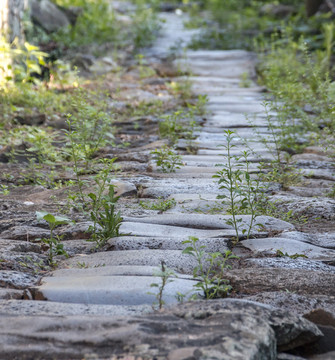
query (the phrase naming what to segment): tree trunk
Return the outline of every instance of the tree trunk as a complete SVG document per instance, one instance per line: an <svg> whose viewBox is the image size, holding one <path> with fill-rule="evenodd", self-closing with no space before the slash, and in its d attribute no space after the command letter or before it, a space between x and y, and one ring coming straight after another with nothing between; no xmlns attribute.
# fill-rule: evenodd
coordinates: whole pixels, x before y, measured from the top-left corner
<svg viewBox="0 0 335 360"><path fill-rule="evenodd" d="M11 43L17 38L19 42L23 42L24 38L22 20L25 7L25 0L0 0L0 45L4 50L0 52L0 87L3 82L5 78L11 76L10 63L11 65L10 47L9 43Z"/></svg>
<svg viewBox="0 0 335 360"><path fill-rule="evenodd" d="M24 40L22 20L25 7L25 0L0 0L0 30L1 36L6 38L7 41L12 42L16 37L20 41Z"/></svg>
<svg viewBox="0 0 335 360"><path fill-rule="evenodd" d="M323 0L305 0L306 12L308 17L309 17L315 14L318 10L323 2Z"/></svg>

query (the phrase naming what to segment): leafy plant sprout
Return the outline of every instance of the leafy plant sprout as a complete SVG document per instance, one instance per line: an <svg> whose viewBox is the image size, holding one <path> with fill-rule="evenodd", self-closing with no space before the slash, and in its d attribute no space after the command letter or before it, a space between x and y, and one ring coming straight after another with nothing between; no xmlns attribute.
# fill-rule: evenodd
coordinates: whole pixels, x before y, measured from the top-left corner
<svg viewBox="0 0 335 360"><path fill-rule="evenodd" d="M157 302L156 301L153 305L154 310L156 306L157 306L159 310L163 310L162 309L165 304L165 302L163 299L164 292L167 285L167 284L172 282L174 281L170 278L176 276L173 270L169 269L164 261L161 261L161 268L160 270L155 272L153 276L158 277L161 279L161 283L152 283L150 286L153 288L157 288L157 293L148 292L149 295L155 295Z"/></svg>
<svg viewBox="0 0 335 360"><path fill-rule="evenodd" d="M54 231L57 226L64 224L68 224L72 221L66 217L60 216L55 216L49 213L42 211L37 211L36 214L37 220L44 220L48 223L50 230L50 237L41 239L41 241L49 246L48 259L50 265L55 267L54 256L57 255L63 255L68 256L67 252L63 249L63 244L60 243L61 239L58 235L54 237Z"/></svg>
<svg viewBox="0 0 335 360"><path fill-rule="evenodd" d="M228 296L232 288L228 281L223 278L225 269L230 269L231 265L227 262L230 260L239 258L229 250L224 252L225 253L217 252L208 253L205 251L206 245L199 246L198 243L199 239L195 237L188 237L190 238L182 243L188 245L183 251L183 254L187 254L195 258L198 264L193 271L193 277L200 280L194 286L197 290L201 290L205 299L213 299Z"/></svg>
<svg viewBox="0 0 335 360"><path fill-rule="evenodd" d="M182 162L182 158L181 155L177 154L173 149L165 145L161 149L157 149L153 151L151 151L151 155L153 155L154 160L159 168L165 173L169 173L174 172L177 170L175 169L179 169L185 164Z"/></svg>

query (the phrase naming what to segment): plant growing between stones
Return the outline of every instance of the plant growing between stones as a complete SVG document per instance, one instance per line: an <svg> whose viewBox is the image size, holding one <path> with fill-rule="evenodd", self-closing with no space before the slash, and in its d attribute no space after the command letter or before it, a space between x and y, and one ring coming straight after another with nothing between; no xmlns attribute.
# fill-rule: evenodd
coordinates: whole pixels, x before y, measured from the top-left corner
<svg viewBox="0 0 335 360"><path fill-rule="evenodd" d="M182 243L188 245L183 251L183 254L187 254L195 258L198 264L193 271L193 277L200 280L194 286L197 290L201 290L205 299L211 299L224 297L228 296L232 288L229 284L229 281L223 278L225 269L230 269L231 265L227 262L230 260L239 258L228 250L223 253L219 252L214 252L208 253L204 250L206 246L199 246L198 243L199 239L195 237L188 237L190 238Z"/></svg>
<svg viewBox="0 0 335 360"><path fill-rule="evenodd" d="M42 211L37 211L36 214L37 220L44 220L48 223L50 231L50 238L43 238L40 240L49 246L48 259L49 265L54 266L57 264L54 261L54 255L64 255L68 257L68 255L60 241L62 240L58 235L54 236L54 231L57 226L64 224L68 224L72 221L66 217L60 216L55 216L49 213Z"/></svg>
<svg viewBox="0 0 335 360"><path fill-rule="evenodd" d="M297 253L290 255L286 252L285 253L283 252L279 249L277 249L276 252L276 257L288 257L292 259L303 258L308 258L308 256L305 256L307 255Z"/></svg>
<svg viewBox="0 0 335 360"><path fill-rule="evenodd" d="M148 292L149 295L153 295L157 298L155 299L158 301L153 303L153 308L154 310L156 306L160 311L162 309L165 304L165 302L163 299L164 292L167 284L172 282L174 281L170 278L176 276L173 270L169 269L164 261L161 261L161 269L156 271L153 275L160 278L161 279L161 283L153 283L149 286L156 289L157 287L157 293Z"/></svg>
<svg viewBox="0 0 335 360"><path fill-rule="evenodd" d="M177 168L178 169L179 169L185 164L182 162L182 158L181 155L177 154L173 149L165 145L160 149L156 149L149 154L153 155L153 158L156 163L156 165L163 171L161 172L168 173L175 172Z"/></svg>
<svg viewBox="0 0 335 360"><path fill-rule="evenodd" d="M233 143L235 139L234 132L230 130L224 130L226 145L222 145L226 152L225 158L227 163L215 165L223 168L215 173L212 178L218 179L219 189L224 192L216 197L222 200L222 204L227 207L227 213L232 217L226 221L226 224L232 226L235 231L235 244L240 240L240 231L245 237L249 238L257 216L257 195L262 192L259 179L252 179L249 168L250 164L248 160L249 152L243 151L241 155L232 155L232 151L237 146ZM242 219L238 216L242 214L251 214L250 222L247 228L242 228ZM243 158L244 165L239 161Z"/></svg>
<svg viewBox="0 0 335 360"><path fill-rule="evenodd" d="M87 195L91 199L90 208L90 215L93 225L89 227L88 231L92 233L91 240L96 243L97 248L100 248L105 245L108 239L120 236L120 227L123 220L120 211L116 211L115 206L120 196L115 196L115 186L107 183L107 173L102 173L100 178L96 178L97 190L96 194L92 192ZM108 192L105 196L103 192L107 184Z"/></svg>
<svg viewBox="0 0 335 360"><path fill-rule="evenodd" d="M150 210L157 210L160 212L164 212L172 208L176 205L176 203L175 199L168 199L164 200L159 197L157 202L140 201L140 206L145 209Z"/></svg>

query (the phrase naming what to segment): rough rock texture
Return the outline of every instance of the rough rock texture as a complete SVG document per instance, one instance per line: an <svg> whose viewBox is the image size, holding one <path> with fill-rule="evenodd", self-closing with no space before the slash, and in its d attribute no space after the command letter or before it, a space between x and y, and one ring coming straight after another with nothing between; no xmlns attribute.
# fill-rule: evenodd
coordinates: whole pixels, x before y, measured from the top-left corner
<svg viewBox="0 0 335 360"><path fill-rule="evenodd" d="M224 277L230 281L235 291L246 294L255 294L259 292L274 291L293 291L299 294L321 294L331 296L335 296L335 275L330 273L326 275L324 272L294 269L262 268L247 268L241 269L227 271Z"/></svg>
<svg viewBox="0 0 335 360"><path fill-rule="evenodd" d="M70 22L67 17L56 5L51 2L47 0L30 0L31 12L31 18L42 27L45 31L49 32L53 32L58 30L63 27L69 26Z"/></svg>
<svg viewBox="0 0 335 360"><path fill-rule="evenodd" d="M292 316L287 312L250 302L231 300L219 300L212 302L193 302L165 312L129 318L110 318L95 316L88 317L72 316L51 317L39 316L8 316L4 315L0 317L0 343L2 347L0 359L63 359L67 358L78 359L88 356L101 359L110 358L114 355L125 356L137 356L146 359L164 359L177 360L194 358L198 359L247 360L275 360L277 353L276 349L278 341L279 348L291 348L319 338L322 334L315 325L305 319Z"/></svg>

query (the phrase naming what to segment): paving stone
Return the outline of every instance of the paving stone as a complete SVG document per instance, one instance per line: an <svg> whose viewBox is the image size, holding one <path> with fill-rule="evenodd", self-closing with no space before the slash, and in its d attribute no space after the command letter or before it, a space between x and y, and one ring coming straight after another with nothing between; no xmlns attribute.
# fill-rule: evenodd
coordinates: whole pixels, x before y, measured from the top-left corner
<svg viewBox="0 0 335 360"><path fill-rule="evenodd" d="M15 300L0 301L0 316L28 316L32 317L37 316L45 316L43 317L78 315L82 316L93 315L106 316L110 317L112 316L116 317L123 316L133 316L152 312L153 310L151 305L140 305L136 306L96 304L81 304L71 303L30 300L25 300L21 301Z"/></svg>
<svg viewBox="0 0 335 360"><path fill-rule="evenodd" d="M31 275L27 273L23 273L18 271L8 270L0 270L0 285L1 287L18 289L23 289L36 284L39 280L39 276Z"/></svg>
<svg viewBox="0 0 335 360"><path fill-rule="evenodd" d="M200 237L205 238L211 238L229 236L231 235L230 231L229 233L219 230L211 229L213 230L207 230L177 226L164 225L157 223L151 223L143 222L139 219L141 221L135 222L130 222L126 221L122 223L120 229L121 233L130 235L135 236L140 236L162 238L171 238L186 239L190 236Z"/></svg>
<svg viewBox="0 0 335 360"><path fill-rule="evenodd" d="M242 294L254 294L267 292L286 291L292 292L303 295L325 295L333 297L335 296L335 275L331 273L327 273L327 275L323 272L307 270L297 269L271 268L246 268L231 270L225 272L225 278L229 280L235 291Z"/></svg>
<svg viewBox="0 0 335 360"><path fill-rule="evenodd" d="M124 251L113 251L96 253L88 255L82 254L66 260L63 262L63 266L78 268L83 266L92 267L127 265L152 266L160 266L162 261L165 261L167 267L177 272L184 274L192 274L193 270L197 263L196 263L195 259L188 255L183 255L181 250L128 250Z"/></svg>
<svg viewBox="0 0 335 360"><path fill-rule="evenodd" d="M13 289L9 288L0 288L0 299L3 300L18 299L22 299L24 295L24 291L22 290Z"/></svg>
<svg viewBox="0 0 335 360"><path fill-rule="evenodd" d="M125 275L119 276L115 275L111 276L77 276L55 277L43 277L42 284L38 287L34 287L31 291L35 300L44 300L69 303L98 304L115 305L141 305L146 304L151 305L157 300L156 295L159 289L151 287L151 284L156 283L160 285L162 281L160 277L148 276L129 276ZM164 288L163 301L167 304L174 304L178 303L176 296L178 292L183 293L196 293L193 287L198 281L175 278L171 278Z"/></svg>
<svg viewBox="0 0 335 360"><path fill-rule="evenodd" d="M44 237L48 237L50 236L50 232L49 230L33 226L21 225L23 226L15 226L1 233L1 237L4 239L20 240L33 241Z"/></svg>
<svg viewBox="0 0 335 360"><path fill-rule="evenodd" d="M275 254L279 250L289 255L300 254L306 255L310 259L335 259L335 250L331 250L319 247L314 245L299 241L288 238L279 238L251 239L243 241L242 245L252 251L259 253L270 253Z"/></svg>
<svg viewBox="0 0 335 360"><path fill-rule="evenodd" d="M323 309L332 313L335 314L335 296L331 296L320 294L315 295L311 294L304 295L300 295L293 292L285 291L271 291L267 292L261 292L257 294L243 297L243 299L254 301L270 305L274 307L283 309L288 311L294 314L303 315L313 310L318 309Z"/></svg>
<svg viewBox="0 0 335 360"><path fill-rule="evenodd" d="M215 215L193 214L183 214L183 216L176 214L160 214L162 215L155 216L136 218L125 217L125 221L135 221L143 223L166 225L202 229L233 229L233 227L226 224L226 221L232 217L228 215ZM275 231L293 230L295 229L293 225L287 222L267 216L258 216L255 221L255 223L260 224L266 229L277 230ZM242 215L238 217L242 219L241 226L242 227L244 223L247 227L250 223L251 217L250 215Z"/></svg>
<svg viewBox="0 0 335 360"><path fill-rule="evenodd" d="M304 258L299 258L293 259L289 257L285 257L275 258L264 258L248 259L244 262L249 266L256 267L275 268L298 269L321 271L327 273L335 273L335 267L327 265L319 261L315 261Z"/></svg>
<svg viewBox="0 0 335 360"><path fill-rule="evenodd" d="M113 251L128 250L158 249L163 250L181 250L185 249L185 245L181 243L184 239L162 236L151 237L145 236L146 237L138 236L123 236L121 237L113 238L108 241L108 244ZM234 231L227 231L222 238L200 238L198 242L199 246L205 246L205 251L210 252L222 252L228 250L227 242L229 242L228 238L234 237Z"/></svg>

